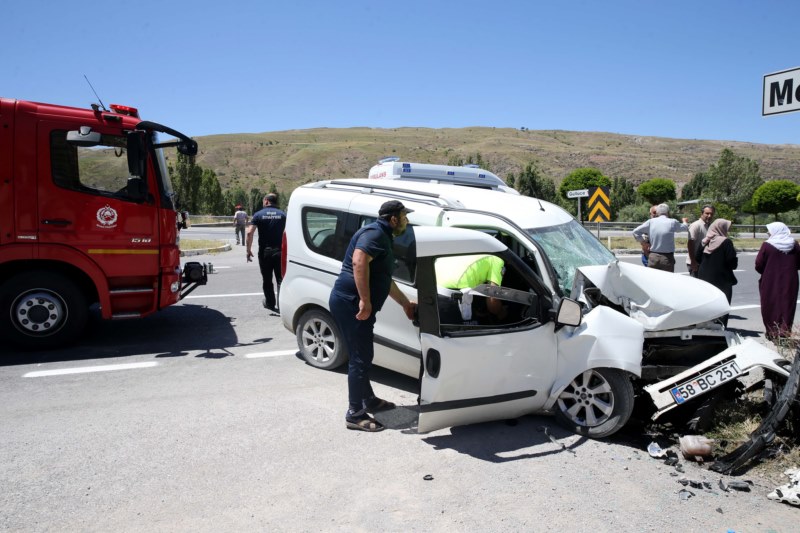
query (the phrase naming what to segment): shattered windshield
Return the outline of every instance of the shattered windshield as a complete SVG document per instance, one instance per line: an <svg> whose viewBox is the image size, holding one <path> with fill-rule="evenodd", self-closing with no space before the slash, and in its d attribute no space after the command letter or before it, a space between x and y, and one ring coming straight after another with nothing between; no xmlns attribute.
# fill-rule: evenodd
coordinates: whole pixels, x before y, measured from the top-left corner
<svg viewBox="0 0 800 533"><path fill-rule="evenodd" d="M605 247L587 230L574 219L565 224L555 226L529 229L525 231L540 245L549 259L557 275L557 284L563 294L570 294L575 274L577 268L589 265L605 265L615 260L615 256Z"/></svg>

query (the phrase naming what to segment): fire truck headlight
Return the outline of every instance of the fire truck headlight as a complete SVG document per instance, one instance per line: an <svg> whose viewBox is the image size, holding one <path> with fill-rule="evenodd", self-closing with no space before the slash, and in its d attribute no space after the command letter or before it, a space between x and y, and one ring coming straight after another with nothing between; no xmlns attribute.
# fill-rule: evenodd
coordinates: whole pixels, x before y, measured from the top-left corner
<svg viewBox="0 0 800 533"><path fill-rule="evenodd" d="M179 291L180 287L180 283L179 281L175 281L170 284L170 289L172 293L176 293Z"/></svg>

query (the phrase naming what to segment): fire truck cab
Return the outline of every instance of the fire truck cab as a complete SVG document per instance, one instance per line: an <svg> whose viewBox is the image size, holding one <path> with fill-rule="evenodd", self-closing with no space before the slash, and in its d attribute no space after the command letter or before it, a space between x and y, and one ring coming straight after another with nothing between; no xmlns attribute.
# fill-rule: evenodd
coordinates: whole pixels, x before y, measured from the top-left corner
<svg viewBox="0 0 800 533"><path fill-rule="evenodd" d="M187 157L197 153L197 143L183 134L154 122L142 121L136 108L112 104L110 111L95 105L87 109L0 98L0 336L19 346L29 348L58 347L77 339L86 327L89 307L96 302L104 319L122 319L142 317L170 305L208 279L203 265L189 262L182 271L180 264L179 231L183 221L177 209L162 148L173 146ZM159 134L173 138L162 143Z"/></svg>

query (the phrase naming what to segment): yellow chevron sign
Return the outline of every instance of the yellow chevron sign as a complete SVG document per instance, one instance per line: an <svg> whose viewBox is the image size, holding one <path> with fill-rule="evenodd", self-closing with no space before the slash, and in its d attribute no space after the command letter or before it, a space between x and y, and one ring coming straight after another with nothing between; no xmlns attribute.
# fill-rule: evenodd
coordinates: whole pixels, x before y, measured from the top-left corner
<svg viewBox="0 0 800 533"><path fill-rule="evenodd" d="M592 222L606 222L610 221L610 195L608 187L589 187L589 199L587 203L588 220Z"/></svg>

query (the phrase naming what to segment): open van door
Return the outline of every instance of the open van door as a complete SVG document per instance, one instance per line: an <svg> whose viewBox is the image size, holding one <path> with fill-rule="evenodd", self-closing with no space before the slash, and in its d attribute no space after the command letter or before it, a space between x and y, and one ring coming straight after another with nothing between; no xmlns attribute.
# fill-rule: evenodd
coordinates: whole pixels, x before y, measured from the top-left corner
<svg viewBox="0 0 800 533"><path fill-rule="evenodd" d="M523 259L529 267L541 277L547 286L554 287L553 275L547 261L542 257L542 252L527 233L510 219L501 215L486 212L462 209L456 210L446 210L442 218L442 225L473 229L486 232L494 232L496 236L500 233L499 237L512 251Z"/></svg>
<svg viewBox="0 0 800 533"><path fill-rule="evenodd" d="M419 422L417 431L426 432L445 427L520 416L540 409L549 397L557 369L557 344L553 322L546 317L550 302L541 283L530 283L533 273L516 255L511 253L501 242L485 233L454 228L417 228L417 280L422 366ZM449 304L445 289L436 283L435 261L443 256L492 253L505 261L504 283L493 293L508 305L509 313L502 321L482 324L476 320L463 321L442 309ZM427 230L438 230L441 241L437 242Z"/></svg>

